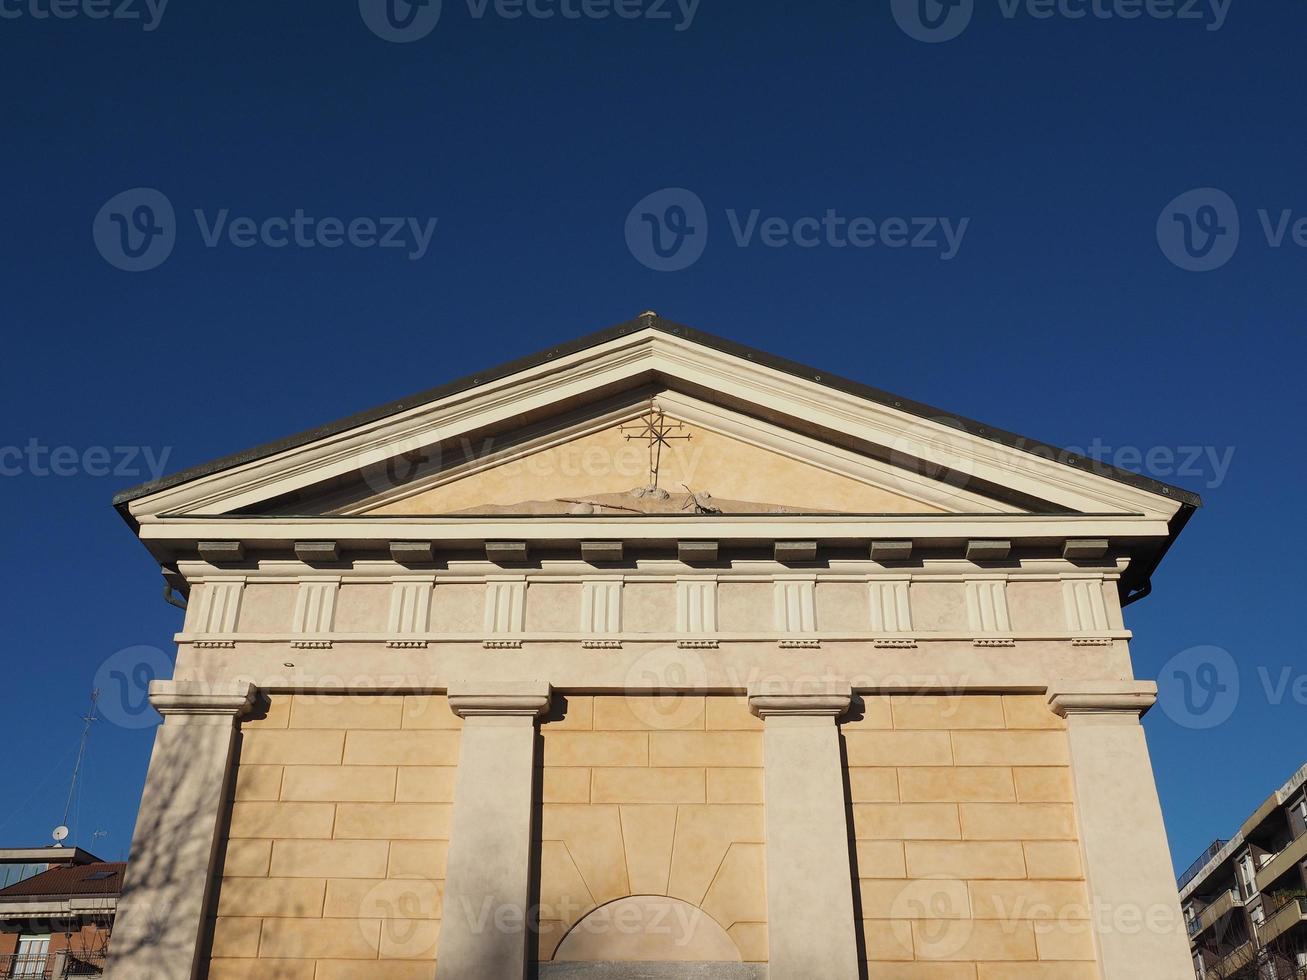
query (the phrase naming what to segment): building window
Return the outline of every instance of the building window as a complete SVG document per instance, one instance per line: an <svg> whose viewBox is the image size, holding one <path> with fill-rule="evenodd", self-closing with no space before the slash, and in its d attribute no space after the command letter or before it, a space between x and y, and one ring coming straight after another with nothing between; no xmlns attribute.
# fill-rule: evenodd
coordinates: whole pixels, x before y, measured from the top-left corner
<svg viewBox="0 0 1307 980"><path fill-rule="evenodd" d="M1254 924L1259 927L1265 923L1265 914L1264 910L1260 905L1252 910L1251 915Z"/></svg>
<svg viewBox="0 0 1307 980"><path fill-rule="evenodd" d="M1196 976L1201 980L1206 977L1205 964L1201 954L1195 953L1193 959Z"/></svg>
<svg viewBox="0 0 1307 980"><path fill-rule="evenodd" d="M17 978L31 978L44 977L49 950L50 935L40 936L20 936L17 946L11 976Z"/></svg>
<svg viewBox="0 0 1307 980"><path fill-rule="evenodd" d="M1252 856L1249 852L1240 859L1240 874L1243 886L1244 897L1249 898L1257 895L1255 863Z"/></svg>

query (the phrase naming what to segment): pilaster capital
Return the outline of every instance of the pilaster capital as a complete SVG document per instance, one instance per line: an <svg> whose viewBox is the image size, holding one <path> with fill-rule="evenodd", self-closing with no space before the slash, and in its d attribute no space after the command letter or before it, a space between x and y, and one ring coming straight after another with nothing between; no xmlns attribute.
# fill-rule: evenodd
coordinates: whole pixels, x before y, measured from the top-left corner
<svg viewBox="0 0 1307 980"><path fill-rule="evenodd" d="M450 709L461 718L488 717L538 717L548 712L551 700L551 686L546 681L512 681L508 682L452 682L447 690Z"/></svg>
<svg viewBox="0 0 1307 980"><path fill-rule="evenodd" d="M848 711L852 698L852 687L846 683L764 682L749 689L748 700L751 713L764 720L770 717L824 717L837 718Z"/></svg>
<svg viewBox="0 0 1307 980"><path fill-rule="evenodd" d="M1157 696L1157 684L1150 681L1099 681L1095 682L1059 682L1048 687L1048 705L1054 713L1064 718L1087 715L1128 714L1141 717L1155 704Z"/></svg>
<svg viewBox="0 0 1307 980"><path fill-rule="evenodd" d="M149 686L149 702L166 719L173 717L228 717L234 721L250 710L258 690L252 683L244 682L215 683L198 681L153 680Z"/></svg>

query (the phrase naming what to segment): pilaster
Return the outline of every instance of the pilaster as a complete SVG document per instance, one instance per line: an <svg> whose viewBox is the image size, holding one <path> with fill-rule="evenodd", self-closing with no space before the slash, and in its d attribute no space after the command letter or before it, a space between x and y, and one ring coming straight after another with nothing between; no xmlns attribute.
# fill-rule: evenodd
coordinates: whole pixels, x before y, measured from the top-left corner
<svg viewBox="0 0 1307 980"><path fill-rule="evenodd" d="M1155 703L1157 686L1150 682L1063 683L1049 690L1049 707L1066 720L1080 841L1097 952L1104 980L1131 980L1142 976L1154 980L1193 980L1193 967L1169 857L1169 849L1149 755L1140 718Z"/></svg>
<svg viewBox="0 0 1307 980"><path fill-rule="evenodd" d="M770 980L838 980L859 975L842 765L836 719L848 710L852 693L849 685L762 685L750 691L749 708L764 721L764 764L769 961Z"/></svg>
<svg viewBox="0 0 1307 980"><path fill-rule="evenodd" d="M232 768L236 723L254 701L255 687L247 683L216 685L155 680L150 684L150 702L165 719L157 731L133 840L123 895L119 902L110 957L109 976L155 980L189 980L201 974L200 954L214 880L219 834Z"/></svg>
<svg viewBox="0 0 1307 980"><path fill-rule="evenodd" d="M536 719L548 710L551 689L546 682L451 684L448 697L451 709L463 719L437 972L439 980L478 980L485 977L524 978L531 935L529 917Z"/></svg>

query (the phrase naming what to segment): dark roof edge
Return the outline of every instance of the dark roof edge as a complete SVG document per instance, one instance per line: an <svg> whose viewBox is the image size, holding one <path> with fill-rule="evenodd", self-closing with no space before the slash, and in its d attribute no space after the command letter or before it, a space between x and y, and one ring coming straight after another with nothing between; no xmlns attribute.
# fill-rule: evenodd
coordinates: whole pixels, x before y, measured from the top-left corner
<svg viewBox="0 0 1307 980"><path fill-rule="evenodd" d="M302 432L171 474L162 478L118 492L112 502L129 523L135 525L127 508L129 502L186 482L267 457L456 394L562 357L647 329L669 334L854 396L953 427L965 433L1046 458L1175 500L1191 511L1203 505L1199 494L1103 463L1068 454L1065 450L909 399L656 316L643 316L410 396Z"/></svg>

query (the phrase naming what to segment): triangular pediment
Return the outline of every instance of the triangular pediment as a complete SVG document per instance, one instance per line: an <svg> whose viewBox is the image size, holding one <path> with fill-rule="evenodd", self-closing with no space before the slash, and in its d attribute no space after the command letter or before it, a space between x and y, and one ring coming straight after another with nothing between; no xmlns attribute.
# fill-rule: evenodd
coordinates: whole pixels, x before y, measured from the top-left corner
<svg viewBox="0 0 1307 980"><path fill-rule="evenodd" d="M1183 492L1114 471L1095 471L1047 447L752 351L661 321L646 319L322 429L128 492L118 502L136 522L180 516L333 516L356 519L464 516L621 515L809 515L1134 514L1169 520L1185 502ZM649 441L636 432L652 416L673 427L661 447L655 491L650 494Z"/></svg>
<svg viewBox="0 0 1307 980"><path fill-rule="evenodd" d="M983 504L876 462L733 413L715 413L714 426L704 423L706 404L679 415L669 412L658 397L648 405L614 418L608 414L560 433L548 429L516 445L486 438L442 468L338 509L343 514L386 516L462 515L689 514L717 513L743 515L826 513L901 514L945 513ZM665 391L661 397L687 408L695 402ZM398 478L401 471L391 466L387 475Z"/></svg>

